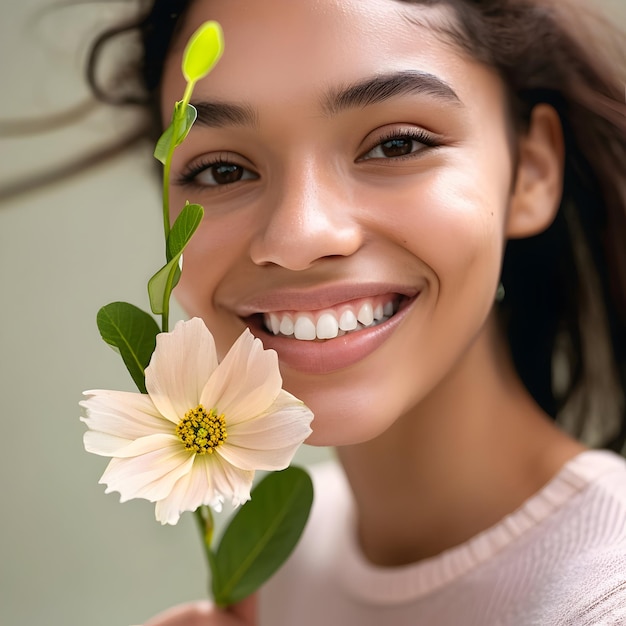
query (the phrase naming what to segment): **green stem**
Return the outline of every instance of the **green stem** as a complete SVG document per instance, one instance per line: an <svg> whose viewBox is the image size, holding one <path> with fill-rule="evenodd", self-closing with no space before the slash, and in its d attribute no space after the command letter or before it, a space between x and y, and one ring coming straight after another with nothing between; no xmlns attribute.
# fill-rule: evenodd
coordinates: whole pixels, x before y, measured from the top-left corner
<svg viewBox="0 0 626 626"><path fill-rule="evenodd" d="M212 584L215 579L216 573L215 553L213 551L211 545L212 545L214 526L214 521L211 509L207 506L201 506L194 512L194 516L198 525L207 561L211 575L211 579L209 583L209 597L213 596L212 589Z"/></svg>
<svg viewBox="0 0 626 626"><path fill-rule="evenodd" d="M191 81L187 83L183 97L182 101L182 105L181 109L186 110L188 104L189 104L193 90L195 86L195 81Z"/></svg>
<svg viewBox="0 0 626 626"><path fill-rule="evenodd" d="M169 302L166 301L164 304L164 308L163 312L161 316L162 321L161 328L161 332L165 333L169 332Z"/></svg>
<svg viewBox="0 0 626 626"><path fill-rule="evenodd" d="M171 293L173 289L174 276L175 276L177 268L175 265L168 276L168 279L165 288L163 304L162 323L162 332L168 332L169 321L170 301Z"/></svg>
<svg viewBox="0 0 626 626"><path fill-rule="evenodd" d="M168 154L164 163L163 180L163 222L165 241L167 242L170 231L170 217L169 200L170 178L171 164L173 153L172 149ZM176 132L176 126L172 131Z"/></svg>
<svg viewBox="0 0 626 626"><path fill-rule="evenodd" d="M212 512L210 508L206 506L200 506L194 513L195 518L198 526L209 564L211 564L213 556L211 546L213 537L214 523Z"/></svg>
<svg viewBox="0 0 626 626"><path fill-rule="evenodd" d="M195 84L195 82L187 82L182 101L176 104L175 112L172 123L172 134L173 140L165 160L163 175L163 220L164 232L166 243L170 232L170 207L169 202L170 180L171 166L173 155L175 149L181 123L184 119L186 114L186 110L191 98Z"/></svg>
<svg viewBox="0 0 626 626"><path fill-rule="evenodd" d="M169 200L170 192L170 186L171 168L174 151L175 150L180 127L185 118L187 108L196 82L192 81L187 83L182 101L178 102L175 107L175 111L172 122L172 141L165 159L163 170L163 224L166 249L171 228L170 223L170 204ZM161 328L162 332L168 332L169 328L169 304L175 272L175 270L169 275L164 298Z"/></svg>

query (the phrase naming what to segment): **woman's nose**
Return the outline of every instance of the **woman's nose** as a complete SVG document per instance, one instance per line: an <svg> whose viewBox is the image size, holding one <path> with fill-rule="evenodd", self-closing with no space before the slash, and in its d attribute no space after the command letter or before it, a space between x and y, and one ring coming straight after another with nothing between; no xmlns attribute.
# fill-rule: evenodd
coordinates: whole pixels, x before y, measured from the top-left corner
<svg viewBox="0 0 626 626"><path fill-rule="evenodd" d="M295 271L307 269L320 259L334 257L350 256L360 248L363 238L360 224L355 218L355 211L349 202L349 194L345 192L336 173L324 173L311 162L291 168L274 191L269 196L263 223L252 239L250 250L251 260L258 265L274 264Z"/></svg>

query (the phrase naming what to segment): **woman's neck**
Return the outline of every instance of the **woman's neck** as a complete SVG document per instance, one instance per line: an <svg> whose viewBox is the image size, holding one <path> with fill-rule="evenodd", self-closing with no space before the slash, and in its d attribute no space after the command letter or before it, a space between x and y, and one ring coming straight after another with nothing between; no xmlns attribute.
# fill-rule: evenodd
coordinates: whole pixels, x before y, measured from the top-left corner
<svg viewBox="0 0 626 626"><path fill-rule="evenodd" d="M516 509L551 478L565 462L585 448L561 432L534 402L522 385L500 343L493 322L444 382L410 413L403 416L385 433L372 441L339 449L338 453L355 496L361 546L367 558L378 565L400 565L427 558L466 541Z"/></svg>

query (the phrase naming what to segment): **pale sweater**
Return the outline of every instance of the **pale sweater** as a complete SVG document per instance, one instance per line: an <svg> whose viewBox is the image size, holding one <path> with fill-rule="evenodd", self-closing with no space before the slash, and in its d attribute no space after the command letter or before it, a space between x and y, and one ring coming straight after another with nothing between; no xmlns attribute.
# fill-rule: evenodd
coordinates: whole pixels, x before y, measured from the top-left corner
<svg viewBox="0 0 626 626"><path fill-rule="evenodd" d="M406 566L391 568L375 567L365 560L356 542L354 506L350 492L340 468L331 462L312 469L316 497L313 512L295 553L261 593L261 626L547 626L626 625L626 462L620 456L606 451L585 451L566 464L556 477L509 516L472 539L437 556Z"/></svg>

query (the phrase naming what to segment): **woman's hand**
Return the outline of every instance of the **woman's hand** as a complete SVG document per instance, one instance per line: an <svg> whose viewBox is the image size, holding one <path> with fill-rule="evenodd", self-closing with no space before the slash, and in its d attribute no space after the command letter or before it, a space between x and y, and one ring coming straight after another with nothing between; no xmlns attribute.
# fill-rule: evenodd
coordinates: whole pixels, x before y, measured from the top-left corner
<svg viewBox="0 0 626 626"><path fill-rule="evenodd" d="M211 603L207 601L189 603L177 606L167 610L154 617L143 625L146 626L256 626L257 622L256 611L256 596L253 595L240 603L226 609L218 609Z"/></svg>

